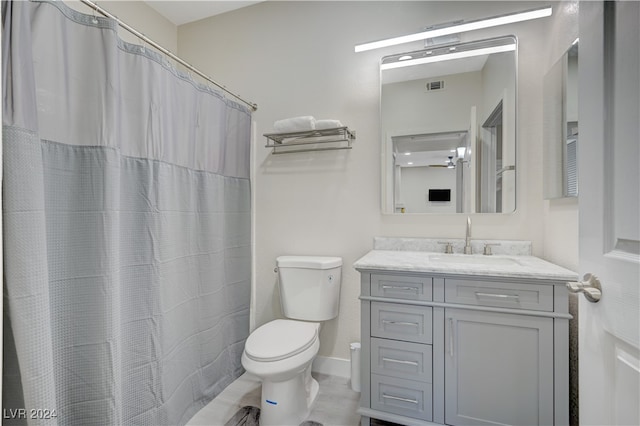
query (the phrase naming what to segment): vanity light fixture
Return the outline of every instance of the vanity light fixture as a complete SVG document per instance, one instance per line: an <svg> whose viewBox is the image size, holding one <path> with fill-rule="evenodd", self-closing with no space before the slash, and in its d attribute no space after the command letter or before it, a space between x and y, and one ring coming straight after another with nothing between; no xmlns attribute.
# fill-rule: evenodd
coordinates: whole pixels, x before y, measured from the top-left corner
<svg viewBox="0 0 640 426"><path fill-rule="evenodd" d="M542 8L502 15L468 22L460 21L453 23L450 25L444 24L444 26L433 26L422 32L383 40L356 45L355 50L356 53L405 43L454 34L518 22L551 16L552 12L551 6Z"/></svg>
<svg viewBox="0 0 640 426"><path fill-rule="evenodd" d="M381 70L391 69L423 64L443 61L457 59L503 52L514 51L516 50L516 45L514 41L510 43L497 46L486 47L477 49L461 51L448 51L445 53L437 55L427 55L420 57L414 59L394 62L383 62L380 67Z"/></svg>
<svg viewBox="0 0 640 426"><path fill-rule="evenodd" d="M466 147L459 147L456 149L457 153L457 157L460 158L464 158L465 153L466 149Z"/></svg>

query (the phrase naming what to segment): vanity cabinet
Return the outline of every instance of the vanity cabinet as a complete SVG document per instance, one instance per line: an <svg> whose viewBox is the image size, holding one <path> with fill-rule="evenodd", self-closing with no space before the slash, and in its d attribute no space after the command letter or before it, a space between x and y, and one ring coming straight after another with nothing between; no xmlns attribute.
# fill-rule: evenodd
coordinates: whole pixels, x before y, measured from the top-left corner
<svg viewBox="0 0 640 426"><path fill-rule="evenodd" d="M554 400L553 389L553 319L522 315L455 309L445 309L445 337L447 353L445 357L445 423L455 425L485 425L489 424L528 425L553 425Z"/></svg>
<svg viewBox="0 0 640 426"><path fill-rule="evenodd" d="M370 381L370 408L379 411L428 421L432 421L433 403L432 370L433 366L432 350L433 330L433 308L428 306L406 304L407 301L433 301L432 291L433 283L432 277L374 274L370 281L370 294L384 301L372 301L368 306L368 334L369 358L367 363L370 367L367 374ZM392 299L401 303L391 303Z"/></svg>
<svg viewBox="0 0 640 426"><path fill-rule="evenodd" d="M568 319L568 294L562 280L456 275L452 274L396 272L359 269L361 276L361 335L362 339L361 378L361 405L362 425L368 425L371 417L407 425L561 425L568 424Z"/></svg>

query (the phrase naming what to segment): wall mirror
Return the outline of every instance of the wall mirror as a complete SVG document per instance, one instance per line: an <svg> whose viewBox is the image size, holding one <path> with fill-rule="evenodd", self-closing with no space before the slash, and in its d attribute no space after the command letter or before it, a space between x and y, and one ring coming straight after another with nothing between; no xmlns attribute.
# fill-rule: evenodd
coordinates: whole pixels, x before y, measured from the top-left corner
<svg viewBox="0 0 640 426"><path fill-rule="evenodd" d="M511 36L436 47L384 57L381 62L382 193L383 213L391 214L414 213L507 213L515 211L516 191L516 127L517 39Z"/></svg>
<svg viewBox="0 0 640 426"><path fill-rule="evenodd" d="M544 199L552 199L568 197L578 197L578 174L577 165L578 143L578 43L577 39L573 44L551 68L544 76L543 113L544 143L543 147L544 159Z"/></svg>

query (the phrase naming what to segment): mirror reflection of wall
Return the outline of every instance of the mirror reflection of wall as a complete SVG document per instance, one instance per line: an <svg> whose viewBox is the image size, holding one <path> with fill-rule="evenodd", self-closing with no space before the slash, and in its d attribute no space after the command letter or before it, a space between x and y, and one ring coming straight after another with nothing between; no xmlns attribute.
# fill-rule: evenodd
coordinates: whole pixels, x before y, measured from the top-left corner
<svg viewBox="0 0 640 426"><path fill-rule="evenodd" d="M464 153L469 143L469 131L455 131L453 132L392 136L395 179L396 184L394 188L395 204L396 213L408 212L413 213L454 213L458 212L459 201L466 188L458 187L465 164L464 159ZM448 191L447 196L441 195Z"/></svg>
<svg viewBox="0 0 640 426"><path fill-rule="evenodd" d="M515 208L515 140L516 44L514 37L503 38L440 47L383 58L381 66L381 117L384 153L383 212L388 213L493 213L512 212ZM446 190L450 194L448 201L428 196L435 190ZM402 61L427 62L404 67ZM456 59L447 59L448 53L467 57ZM491 53L486 49L495 49L499 51Z"/></svg>
<svg viewBox="0 0 640 426"><path fill-rule="evenodd" d="M578 147L578 45L576 42L568 51L567 69L566 100L566 126L565 130L566 152L566 195L570 197L578 197L577 163Z"/></svg>
<svg viewBox="0 0 640 426"><path fill-rule="evenodd" d="M578 175L577 162L579 133L578 128L578 54L579 44L577 39L560 59L555 63L545 75L544 80L543 106L544 112L543 118L544 134L544 199L551 199L569 197L578 197Z"/></svg>

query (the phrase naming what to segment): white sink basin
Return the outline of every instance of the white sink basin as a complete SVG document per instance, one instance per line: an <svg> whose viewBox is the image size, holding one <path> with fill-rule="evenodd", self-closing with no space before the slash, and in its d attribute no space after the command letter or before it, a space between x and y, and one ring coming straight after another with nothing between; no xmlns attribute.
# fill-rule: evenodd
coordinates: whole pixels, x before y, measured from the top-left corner
<svg viewBox="0 0 640 426"><path fill-rule="evenodd" d="M430 255L429 260L435 263L457 264L464 265L485 265L490 266L495 265L508 266L521 264L515 259L506 257L499 257L479 255L462 255L450 254L448 255L444 254L442 255Z"/></svg>

